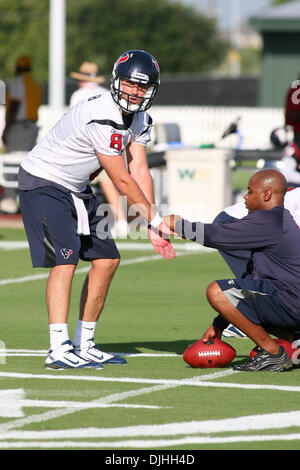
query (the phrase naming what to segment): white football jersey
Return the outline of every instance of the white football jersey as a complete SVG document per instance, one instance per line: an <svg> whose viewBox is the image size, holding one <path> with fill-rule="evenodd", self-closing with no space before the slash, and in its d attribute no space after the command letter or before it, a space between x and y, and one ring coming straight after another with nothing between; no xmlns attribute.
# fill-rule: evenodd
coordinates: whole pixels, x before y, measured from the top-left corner
<svg viewBox="0 0 300 470"><path fill-rule="evenodd" d="M112 157L121 155L129 143L136 142L144 146L150 142L150 136L152 119L146 112L134 113L132 122L129 127L124 123L122 114L119 107L114 101L110 92L81 101L70 109L32 150L22 162L22 167L31 174L54 182L76 192L80 191L85 186L101 171L101 164L97 156L96 152Z"/></svg>
<svg viewBox="0 0 300 470"><path fill-rule="evenodd" d="M83 86L74 91L70 98L70 106L73 106L83 99L86 99L96 95L101 95L105 93L109 93L109 90L101 86L98 86L92 83L86 82L85 81L84 86Z"/></svg>
<svg viewBox="0 0 300 470"><path fill-rule="evenodd" d="M295 221L300 228L300 187L287 191L284 200L284 207L289 210ZM245 208L245 203L246 202L242 201L238 203L228 207L224 209L227 214L238 219L245 217L248 213L246 206Z"/></svg>

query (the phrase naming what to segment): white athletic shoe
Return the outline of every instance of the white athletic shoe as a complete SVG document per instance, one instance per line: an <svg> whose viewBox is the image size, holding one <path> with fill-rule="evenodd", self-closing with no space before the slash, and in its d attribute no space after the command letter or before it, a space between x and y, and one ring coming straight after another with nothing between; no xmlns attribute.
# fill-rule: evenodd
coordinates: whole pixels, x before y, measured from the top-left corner
<svg viewBox="0 0 300 470"><path fill-rule="evenodd" d="M223 331L222 335L225 337L245 338L247 338L247 335L246 335L241 331L237 328L231 324Z"/></svg>
<svg viewBox="0 0 300 470"><path fill-rule="evenodd" d="M87 341L79 346L75 346L75 353L79 356L87 361L94 362L98 364L104 364L102 365L110 364L123 365L128 363L124 358L107 353L104 352L98 349L93 339Z"/></svg>
<svg viewBox="0 0 300 470"><path fill-rule="evenodd" d="M75 352L74 347L71 341L68 340L64 342L57 348L55 350L49 349L45 363L45 368L53 370L76 369L84 369L89 368L96 369L100 369L104 368L98 363L97 365L94 361L90 362L79 356Z"/></svg>

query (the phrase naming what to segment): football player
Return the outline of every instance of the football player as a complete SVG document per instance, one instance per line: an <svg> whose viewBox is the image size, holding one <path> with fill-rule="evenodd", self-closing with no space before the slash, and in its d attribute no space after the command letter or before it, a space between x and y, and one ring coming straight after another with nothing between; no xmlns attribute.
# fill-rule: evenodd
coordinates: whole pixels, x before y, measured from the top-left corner
<svg viewBox="0 0 300 470"><path fill-rule="evenodd" d="M214 337L220 338L225 328L231 323L253 340L259 348L257 355L241 364L234 365L234 370L243 371L283 371L292 368L293 364L283 347L273 340L270 334L292 342L295 338L295 332L300 330L299 312L300 308L300 251L300 235L299 228L291 214L284 206L284 199L287 189L286 179L278 170L266 169L254 174L249 180L247 192L244 197L246 209L249 213L244 217L230 221L216 221L210 225L199 222L190 222L178 216L172 215L164 218L166 224L182 238L189 239L205 246L215 248L224 253L248 252L246 267L243 273L238 271L236 265L232 269L237 274L235 278L214 281L207 287L206 296L209 303L219 314L201 338L205 342Z"/></svg>
<svg viewBox="0 0 300 470"><path fill-rule="evenodd" d="M240 277L247 269L247 265L251 257L251 250L236 250L228 251L218 250L236 277ZM248 211L243 201L242 201L224 209L215 219L214 222L218 222L226 223L241 219L247 215ZM300 226L300 187L288 190L284 197L284 207L289 210L299 228ZM241 331L233 325L229 323L228 327L223 330L223 336L227 337L246 338L247 336Z"/></svg>
<svg viewBox="0 0 300 470"><path fill-rule="evenodd" d="M142 50L129 50L118 58L113 68L110 93L95 96L81 101L70 109L23 160L19 175L19 192L22 215L30 247L33 266L50 268L46 294L50 331L50 345L45 364L47 369L102 368L104 364L126 364L125 358L103 352L95 345L94 336L97 321L102 311L110 283L119 264L120 255L108 229L107 221L88 183L104 169L121 194L127 197L128 204L149 223L149 238L156 252L169 259L176 256L170 241L160 235L168 231L155 207L153 184L146 157L146 147L150 140L151 118L146 112L152 104L160 83L160 73L157 61L151 54ZM79 259L91 262L91 267L82 289L79 318L73 343L70 341L67 326L72 280ZM127 156L127 166L122 156L125 149Z"/></svg>

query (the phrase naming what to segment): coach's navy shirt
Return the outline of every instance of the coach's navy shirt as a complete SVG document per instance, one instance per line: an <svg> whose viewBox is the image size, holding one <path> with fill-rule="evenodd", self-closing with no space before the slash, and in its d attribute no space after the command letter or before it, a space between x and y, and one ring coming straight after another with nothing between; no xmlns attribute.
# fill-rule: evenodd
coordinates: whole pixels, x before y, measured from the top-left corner
<svg viewBox="0 0 300 470"><path fill-rule="evenodd" d="M204 224L200 222L191 222L183 220L176 223L175 232L184 238L192 240L205 246L227 251L246 249L251 250L251 261L246 272L242 277L257 279L266 279L273 285L282 301L295 312L300 313L300 231L289 211L281 205L270 210L258 210L250 213L242 219L226 223L220 223Z"/></svg>

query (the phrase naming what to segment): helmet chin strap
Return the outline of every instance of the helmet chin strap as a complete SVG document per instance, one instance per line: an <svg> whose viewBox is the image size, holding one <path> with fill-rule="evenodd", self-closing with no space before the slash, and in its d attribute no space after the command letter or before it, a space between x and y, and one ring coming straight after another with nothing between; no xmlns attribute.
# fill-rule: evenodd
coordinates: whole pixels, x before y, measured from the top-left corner
<svg viewBox="0 0 300 470"><path fill-rule="evenodd" d="M119 101L119 103L122 109L129 112L135 112L139 111L143 103L141 105L132 103L129 103L129 96L128 94L128 99L122 98Z"/></svg>
<svg viewBox="0 0 300 470"><path fill-rule="evenodd" d="M143 97L139 97L140 101L141 100L140 104L136 103L130 103L129 98L130 100L130 96L134 96L127 93L122 90L122 83L120 79L118 81L118 91L120 97L119 99L119 104L123 110L130 112L137 112L144 109L144 101L145 101ZM122 94L126 95L125 96L124 98L120 96Z"/></svg>
<svg viewBox="0 0 300 470"><path fill-rule="evenodd" d="M113 96L115 100L121 108L123 110L130 113L133 112L145 111L150 105L154 91L154 86L149 86L149 88L143 97L138 98L143 101L139 104L134 103L130 103L129 98L131 95L127 93L122 90L122 84L120 78L115 78L113 82L112 91ZM125 97L120 95L125 95Z"/></svg>

